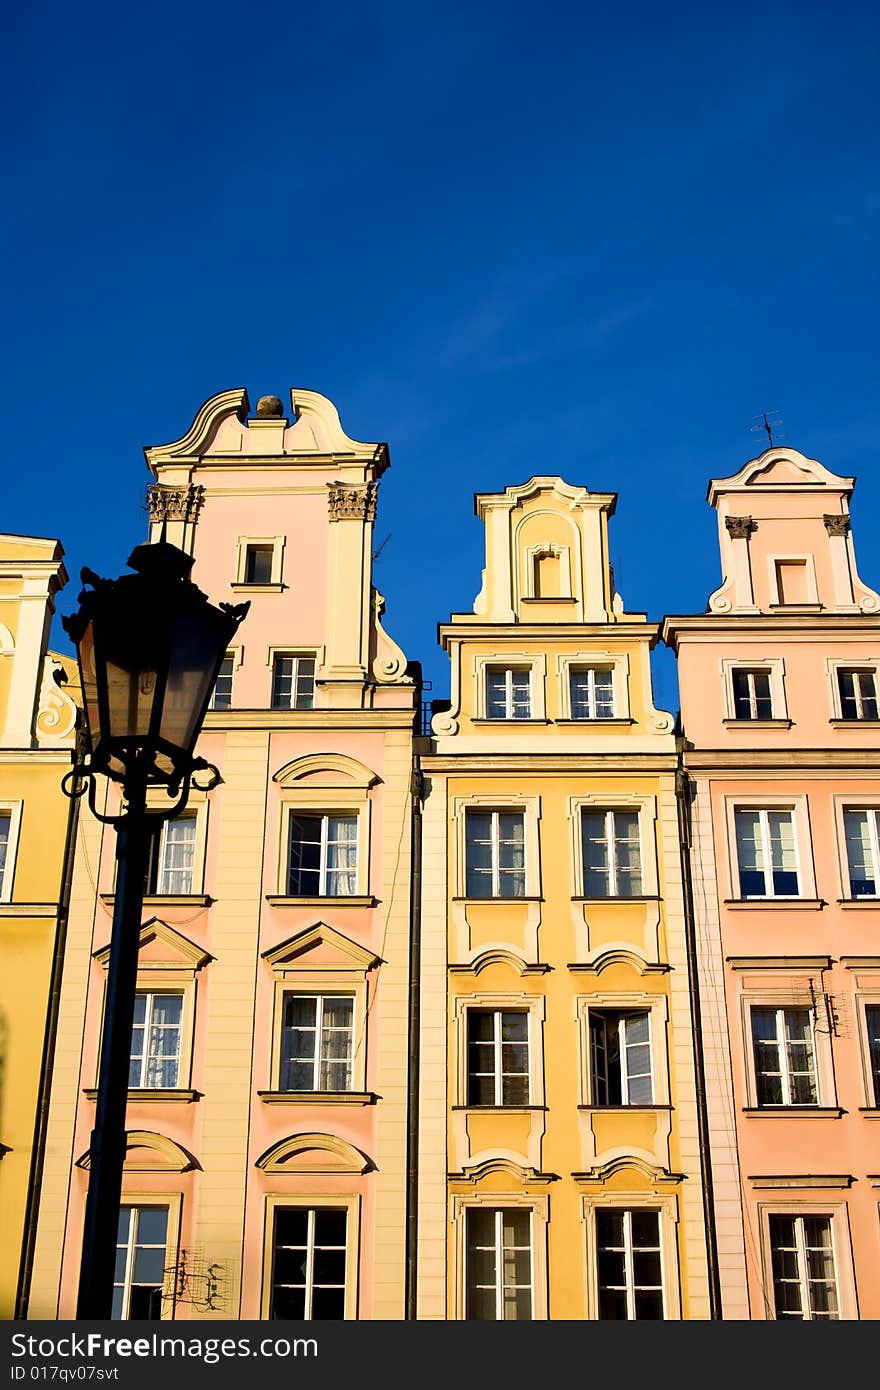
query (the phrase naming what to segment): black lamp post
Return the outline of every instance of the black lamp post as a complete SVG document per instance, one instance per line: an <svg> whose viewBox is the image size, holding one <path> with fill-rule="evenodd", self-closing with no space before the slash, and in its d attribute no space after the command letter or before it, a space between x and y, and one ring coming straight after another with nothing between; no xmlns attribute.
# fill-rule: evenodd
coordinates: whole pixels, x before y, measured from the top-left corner
<svg viewBox="0 0 880 1390"><path fill-rule="evenodd" d="M71 796L88 790L92 813L117 829L117 873L95 1122L90 1145L90 1163L77 1314L82 1320L111 1317L119 1211L126 1144L125 1118L149 825L178 815L184 809L194 775L202 769L209 777L202 790L216 785L220 773L192 754L225 652L250 604L213 606L188 577L194 558L164 540L136 547L127 563L136 573L108 581L83 568L79 611L62 622L77 648L84 702L88 752L85 761L65 777L64 789ZM119 816L107 817L96 809L94 776L100 773L122 784L125 809ZM173 805L146 814L147 788L163 786Z"/></svg>

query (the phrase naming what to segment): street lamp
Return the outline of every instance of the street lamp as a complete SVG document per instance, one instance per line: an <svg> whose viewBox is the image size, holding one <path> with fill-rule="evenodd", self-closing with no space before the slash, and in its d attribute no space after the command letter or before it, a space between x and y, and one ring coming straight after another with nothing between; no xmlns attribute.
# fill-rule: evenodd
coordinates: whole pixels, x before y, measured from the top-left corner
<svg viewBox="0 0 880 1390"><path fill-rule="evenodd" d="M89 1176L77 1310L78 1319L105 1319L111 1317L118 1222L126 1144L125 1118L143 900L150 826L178 815L187 804L191 783L207 791L219 781L219 771L192 755L216 678L230 641L250 604L214 606L188 578L194 558L164 540L136 547L127 563L136 573L108 581L83 568L79 612L61 621L77 649L85 712L87 755L64 780L64 791L73 797L88 790L90 807L99 820L116 827L118 861L95 1120L91 1138ZM121 783L125 809L117 817L99 813L94 796L96 773ZM146 813L147 788L161 786L174 804ZM201 770L208 776L202 785L192 779Z"/></svg>

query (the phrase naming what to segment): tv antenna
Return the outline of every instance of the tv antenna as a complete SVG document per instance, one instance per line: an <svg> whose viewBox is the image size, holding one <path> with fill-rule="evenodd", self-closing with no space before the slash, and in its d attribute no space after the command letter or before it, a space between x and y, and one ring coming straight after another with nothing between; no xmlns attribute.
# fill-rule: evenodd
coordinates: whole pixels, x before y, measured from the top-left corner
<svg viewBox="0 0 880 1390"><path fill-rule="evenodd" d="M386 544L390 540L392 533L389 531L379 545L377 549L372 552L371 559L374 563L379 557Z"/></svg>
<svg viewBox="0 0 880 1390"><path fill-rule="evenodd" d="M763 430L767 435L770 447L774 447L778 440L785 437L781 427L784 422L776 410L769 410L753 417L753 422L750 427L752 432L759 433Z"/></svg>

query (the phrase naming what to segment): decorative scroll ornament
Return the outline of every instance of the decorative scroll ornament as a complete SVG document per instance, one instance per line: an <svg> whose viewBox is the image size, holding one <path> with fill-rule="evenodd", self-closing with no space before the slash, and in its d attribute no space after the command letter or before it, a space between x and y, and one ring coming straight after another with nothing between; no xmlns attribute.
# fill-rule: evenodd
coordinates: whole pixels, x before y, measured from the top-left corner
<svg viewBox="0 0 880 1390"><path fill-rule="evenodd" d="M147 489L147 498L151 523L160 523L166 521L180 521L194 524L203 505L205 489L202 485L192 484L182 487L177 487L159 484L150 484Z"/></svg>
<svg viewBox="0 0 880 1390"><path fill-rule="evenodd" d="M412 684L411 678L406 676L407 659L403 651L389 636L382 626L381 620L386 604L385 597L375 588L371 589L371 601L373 620L378 638L384 651L373 660L372 667L374 677L380 684L403 683Z"/></svg>
<svg viewBox="0 0 880 1390"><path fill-rule="evenodd" d="M75 702L60 688L68 681L68 675L61 663L47 655L44 660L42 678L35 724L35 733L40 744L72 744L77 712Z"/></svg>
<svg viewBox="0 0 880 1390"><path fill-rule="evenodd" d="M826 529L830 536L846 536L850 529L850 518L848 515L836 514L827 514L823 516L823 521Z"/></svg>
<svg viewBox="0 0 880 1390"><path fill-rule="evenodd" d="M725 525L732 539L748 539L749 534L757 528L752 518L747 516L729 516L725 518Z"/></svg>
<svg viewBox="0 0 880 1390"><path fill-rule="evenodd" d="M377 499L377 483L367 483L364 487L348 486L340 482L328 484L329 519L331 523L351 519L371 522L375 520Z"/></svg>

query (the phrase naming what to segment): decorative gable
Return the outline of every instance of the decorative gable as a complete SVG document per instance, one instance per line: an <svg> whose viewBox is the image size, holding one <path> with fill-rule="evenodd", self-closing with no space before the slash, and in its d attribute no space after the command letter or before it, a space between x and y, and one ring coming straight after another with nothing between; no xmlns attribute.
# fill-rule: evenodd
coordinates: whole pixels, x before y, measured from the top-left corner
<svg viewBox="0 0 880 1390"><path fill-rule="evenodd" d="M210 954L164 922L154 917L142 926L139 941L138 964L139 972L148 970L181 972L193 975L213 958ZM94 959L106 971L109 965L110 944L94 953Z"/></svg>

